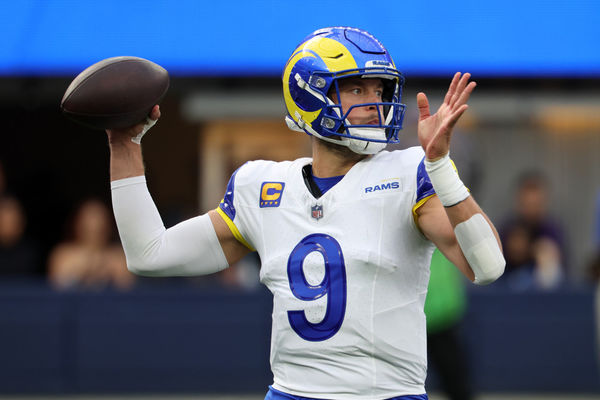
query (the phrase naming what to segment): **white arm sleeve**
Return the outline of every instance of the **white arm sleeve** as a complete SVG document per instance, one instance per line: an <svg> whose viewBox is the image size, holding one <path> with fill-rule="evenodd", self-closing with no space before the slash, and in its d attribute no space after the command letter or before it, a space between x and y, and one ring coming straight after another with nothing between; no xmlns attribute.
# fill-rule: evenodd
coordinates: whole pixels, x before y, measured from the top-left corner
<svg viewBox="0 0 600 400"><path fill-rule="evenodd" d="M494 282L503 274L506 263L501 250L490 226L481 213L477 213L464 222L457 224L454 231L458 242L475 275L475 284L484 285Z"/></svg>
<svg viewBox="0 0 600 400"><path fill-rule="evenodd" d="M119 233L127 260L128 269L135 274L149 276L186 276L210 274L225 269L228 264L208 214L184 221L173 227L166 229L147 188L144 175L111 182L113 209Z"/></svg>

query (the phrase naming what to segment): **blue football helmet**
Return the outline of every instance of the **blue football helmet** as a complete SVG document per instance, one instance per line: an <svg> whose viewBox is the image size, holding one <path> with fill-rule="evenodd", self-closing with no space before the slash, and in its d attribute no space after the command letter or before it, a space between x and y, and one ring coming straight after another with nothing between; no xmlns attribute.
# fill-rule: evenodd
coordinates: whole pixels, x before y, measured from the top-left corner
<svg viewBox="0 0 600 400"><path fill-rule="evenodd" d="M397 70L389 53L377 39L366 31L349 27L331 27L315 31L301 42L287 62L283 74L283 86L284 98L287 110L286 123L290 129L316 136L323 140L348 147L353 151L360 154L374 154L382 150L389 143L397 143L406 106L400 103L404 81L403 75ZM382 102L356 104L345 111L328 96L334 89L340 99L338 80L357 76L363 78L380 78L384 85ZM379 125L352 125L346 118L353 108L367 106L376 106L379 117Z"/></svg>

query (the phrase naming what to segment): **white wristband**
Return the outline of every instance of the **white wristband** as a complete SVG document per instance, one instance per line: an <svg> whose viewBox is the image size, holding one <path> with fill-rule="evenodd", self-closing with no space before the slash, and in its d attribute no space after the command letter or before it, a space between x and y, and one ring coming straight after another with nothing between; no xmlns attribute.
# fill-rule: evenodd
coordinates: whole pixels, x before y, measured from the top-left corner
<svg viewBox="0 0 600 400"><path fill-rule="evenodd" d="M425 167L435 191L442 204L446 207L452 206L466 199L469 195L468 190L460 179L456 170L451 161L448 153L442 158L436 161L432 162L425 159Z"/></svg>

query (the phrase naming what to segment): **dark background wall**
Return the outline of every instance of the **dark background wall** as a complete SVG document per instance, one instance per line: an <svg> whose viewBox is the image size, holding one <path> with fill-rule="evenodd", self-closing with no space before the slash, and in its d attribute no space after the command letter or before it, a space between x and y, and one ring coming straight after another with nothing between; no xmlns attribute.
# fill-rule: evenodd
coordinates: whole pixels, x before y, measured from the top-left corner
<svg viewBox="0 0 600 400"><path fill-rule="evenodd" d="M266 289L243 293L221 289L198 288L185 284L157 285L153 283L129 293L56 293L40 285L0 283L0 393L36 393L57 394L82 393L264 393L272 378L269 367L271 296ZM469 309L461 329L476 392L521 393L600 393L600 384L593 325L593 290L563 291L552 293L533 292L516 294L505 290L500 286L469 291ZM432 369L427 386L429 391L438 389L436 371Z"/></svg>

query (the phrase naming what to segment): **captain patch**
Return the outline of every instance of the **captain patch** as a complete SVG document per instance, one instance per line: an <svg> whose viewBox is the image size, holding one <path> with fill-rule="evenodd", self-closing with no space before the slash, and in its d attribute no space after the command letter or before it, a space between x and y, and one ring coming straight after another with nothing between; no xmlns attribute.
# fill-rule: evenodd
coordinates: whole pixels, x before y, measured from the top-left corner
<svg viewBox="0 0 600 400"><path fill-rule="evenodd" d="M281 199L285 184L284 182L263 182L261 186L260 195L260 200L259 205L261 208L270 207L277 207L280 205Z"/></svg>

